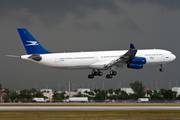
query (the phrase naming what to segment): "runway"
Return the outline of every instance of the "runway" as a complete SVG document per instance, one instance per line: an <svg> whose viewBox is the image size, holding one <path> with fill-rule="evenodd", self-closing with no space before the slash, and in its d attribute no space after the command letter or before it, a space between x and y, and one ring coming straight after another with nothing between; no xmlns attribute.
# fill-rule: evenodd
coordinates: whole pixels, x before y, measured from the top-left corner
<svg viewBox="0 0 180 120"><path fill-rule="evenodd" d="M123 110L180 110L180 107L178 106L121 106L123 107L119 106L0 106L0 111L102 111Z"/></svg>

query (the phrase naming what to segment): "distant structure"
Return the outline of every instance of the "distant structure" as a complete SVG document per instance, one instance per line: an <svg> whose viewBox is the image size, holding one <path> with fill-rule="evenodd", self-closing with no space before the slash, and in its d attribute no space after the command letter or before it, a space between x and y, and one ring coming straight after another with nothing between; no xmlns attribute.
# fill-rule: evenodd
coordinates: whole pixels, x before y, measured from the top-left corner
<svg viewBox="0 0 180 120"><path fill-rule="evenodd" d="M84 93L85 91L90 92L90 89L88 88L79 88L77 91L78 94L80 92L82 94L86 94Z"/></svg>
<svg viewBox="0 0 180 120"><path fill-rule="evenodd" d="M60 93L65 92L64 96L67 97L67 96L72 97L78 94L76 93L78 92L70 91L71 92L67 91L57 91L57 93Z"/></svg>
<svg viewBox="0 0 180 120"><path fill-rule="evenodd" d="M177 98L179 94L180 96L180 87L172 87L172 91L176 91L177 92L176 96Z"/></svg>
<svg viewBox="0 0 180 120"><path fill-rule="evenodd" d="M90 89L88 88L79 88L79 90L78 88L76 92L74 91L64 91L66 93L65 96L65 97L69 96L70 97L76 96L79 92L82 94L86 95L86 93L84 93L85 91L90 92ZM57 93L62 93L63 91L57 91Z"/></svg>
<svg viewBox="0 0 180 120"><path fill-rule="evenodd" d="M48 93L52 93L52 89L40 89L41 92Z"/></svg>
<svg viewBox="0 0 180 120"><path fill-rule="evenodd" d="M129 87L124 87L120 89L124 91L129 95L130 94L134 94L134 91Z"/></svg>
<svg viewBox="0 0 180 120"><path fill-rule="evenodd" d="M48 98L46 99L44 100L47 101L51 102L52 100L52 98L53 94L52 89L41 89L39 90L44 93L42 94Z"/></svg>
<svg viewBox="0 0 180 120"><path fill-rule="evenodd" d="M3 97L5 96L3 95L7 95L6 94L4 89L0 91L1 92L0 95L1 95L0 98L0 102L4 102Z"/></svg>

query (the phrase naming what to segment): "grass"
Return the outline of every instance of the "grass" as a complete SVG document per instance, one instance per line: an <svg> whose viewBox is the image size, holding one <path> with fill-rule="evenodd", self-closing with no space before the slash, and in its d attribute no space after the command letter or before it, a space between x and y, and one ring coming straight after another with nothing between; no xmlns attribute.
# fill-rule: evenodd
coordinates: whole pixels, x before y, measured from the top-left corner
<svg viewBox="0 0 180 120"><path fill-rule="evenodd" d="M38 120L83 120L84 117L86 118L84 120L97 120L122 119L150 119L148 120L157 119L161 120L163 119L170 120L172 117L180 120L180 111L178 110L150 110L142 111L140 110L136 111L130 110L132 111L126 111L120 110L122 111L0 111L0 120L35 120L39 116ZM152 104L147 103L143 104L135 103L89 103L63 103L52 103L54 104L48 103L10 103L6 104L0 104L0 106L180 106L180 104L164 104L158 103Z"/></svg>
<svg viewBox="0 0 180 120"><path fill-rule="evenodd" d="M83 120L84 117L86 118L84 120L97 120L120 119L150 119L148 120L157 119L165 119L169 120L174 116L173 118L179 118L180 120L180 111L174 110L149 110L145 111L4 111L0 112L0 120L36 120L37 116L39 116L38 120Z"/></svg>

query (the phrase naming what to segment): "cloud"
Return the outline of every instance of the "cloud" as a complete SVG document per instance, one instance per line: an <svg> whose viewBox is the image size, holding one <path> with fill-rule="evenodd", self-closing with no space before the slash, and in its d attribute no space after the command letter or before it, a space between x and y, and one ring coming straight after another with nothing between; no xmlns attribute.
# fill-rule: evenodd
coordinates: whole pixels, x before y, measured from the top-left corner
<svg viewBox="0 0 180 120"><path fill-rule="evenodd" d="M93 30L102 30L102 26L101 26L100 22L96 21L97 22L91 22L90 25L91 26Z"/></svg>
<svg viewBox="0 0 180 120"><path fill-rule="evenodd" d="M139 27L132 19L128 18L123 18L122 22L118 25L118 28L121 30L125 31L125 30L133 32L138 32L136 33L140 32L140 28Z"/></svg>
<svg viewBox="0 0 180 120"><path fill-rule="evenodd" d="M173 10L180 9L180 1L178 0L123 0L124 2L133 3L140 4L141 3L145 3L156 4L162 7L167 8L171 10Z"/></svg>
<svg viewBox="0 0 180 120"><path fill-rule="evenodd" d="M1 34L0 39L1 41L0 48L2 59L0 65L2 70L1 73L1 82L3 87L20 88L18 89L26 88L30 88L37 84L38 84L41 89L46 84L56 87L58 82L62 85L67 85L68 81L77 85L81 86L83 82L85 87L86 86L93 83L101 88L103 81L107 90L109 88L114 88L120 81L124 87L128 87L130 82L134 82L134 80L139 80L146 83L147 87L156 81L160 83L159 88L167 88L169 80L173 83L179 78L178 67L174 67L180 62L178 58L180 54L177 49L179 46L179 38L180 40L179 32L180 24L179 26L180 17L179 15L180 11L179 2L175 0L118 0L36 0L26 1L20 0L3 0L0 5L0 30ZM165 73L159 73L158 70L160 66L154 66L144 67L143 70L121 69L117 69L118 75L111 80L106 80L105 75L109 73L109 71L104 71L104 76L95 78L94 80L88 80L87 76L92 70L68 70L70 71L56 69L38 65L34 63L13 58L4 57L4 55L11 54L20 55L26 53L16 29L18 27L24 27L48 50L54 52L88 51L118 50L129 49L129 43L134 43L135 47L139 49L150 48L155 48L166 49L173 52L177 56L176 60L169 64L165 65ZM166 12L162 12L163 9Z"/></svg>
<svg viewBox="0 0 180 120"><path fill-rule="evenodd" d="M75 29L90 30L102 30L103 28L101 24L99 23L101 22L96 21L92 21L91 23L91 21L87 23L79 22L73 22L72 25Z"/></svg>
<svg viewBox="0 0 180 120"><path fill-rule="evenodd" d="M26 20L27 22L35 18L37 19L35 20L39 20L45 24L57 24L58 22L59 21L64 20L66 15L70 14L74 15L77 19L83 19L89 14L93 12L95 12L101 9L102 9L109 13L114 14L116 15L120 13L121 9L119 7L115 2L116 1L108 0L90 0L86 1L82 0L50 0L52 1L46 0L40 0L22 1L16 0L18 1L11 0L9 1L2 1L0 5L1 13L0 19L1 18L5 16L11 16L13 11L14 16L15 15L19 17L16 18L20 18L16 21L19 21ZM53 20L55 22L51 23L49 23ZM22 14L17 14L20 13ZM27 19L22 19L25 18Z"/></svg>

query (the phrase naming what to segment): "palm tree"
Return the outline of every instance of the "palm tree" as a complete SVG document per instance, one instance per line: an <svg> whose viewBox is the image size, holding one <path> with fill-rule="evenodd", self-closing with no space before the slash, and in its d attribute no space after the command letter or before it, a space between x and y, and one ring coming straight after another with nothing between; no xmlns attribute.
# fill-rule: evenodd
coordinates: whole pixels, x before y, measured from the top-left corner
<svg viewBox="0 0 180 120"><path fill-rule="evenodd" d="M115 94L118 95L119 95L119 94L121 91L121 89L118 89L114 90Z"/></svg>
<svg viewBox="0 0 180 120"><path fill-rule="evenodd" d="M110 95L113 94L113 89L108 89L108 92Z"/></svg>
<svg viewBox="0 0 180 120"><path fill-rule="evenodd" d="M142 85L142 82L136 81L134 83L130 83L130 86L131 88L134 92L133 96L135 100L136 99L141 98L145 96L145 86Z"/></svg>
<svg viewBox="0 0 180 120"><path fill-rule="evenodd" d="M17 100L17 98L18 94L14 91L11 91L10 95L10 99L12 103L14 101Z"/></svg>
<svg viewBox="0 0 180 120"><path fill-rule="evenodd" d="M32 95L33 93L33 97L37 91L35 88L32 88L29 90Z"/></svg>
<svg viewBox="0 0 180 120"><path fill-rule="evenodd" d="M93 97L94 96L94 92L89 92L87 93Z"/></svg>
<svg viewBox="0 0 180 120"><path fill-rule="evenodd" d="M9 102L10 98L10 93L9 89L5 88L4 90L6 94L3 96L4 103L5 102Z"/></svg>
<svg viewBox="0 0 180 120"><path fill-rule="evenodd" d="M98 93L98 89L94 89L93 91L97 94Z"/></svg>
<svg viewBox="0 0 180 120"><path fill-rule="evenodd" d="M1 100L1 96L2 86L0 82L0 102L2 102Z"/></svg>
<svg viewBox="0 0 180 120"><path fill-rule="evenodd" d="M147 95L152 96L152 90L147 90L146 93Z"/></svg>
<svg viewBox="0 0 180 120"><path fill-rule="evenodd" d="M88 93L87 89L84 93L87 95Z"/></svg>

